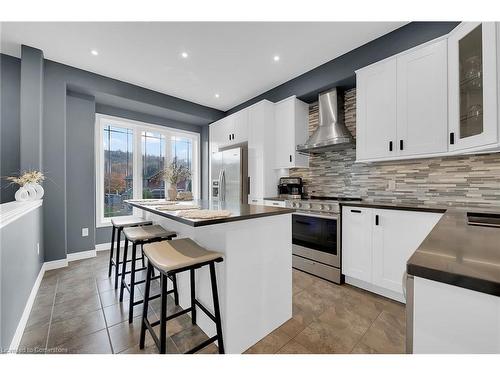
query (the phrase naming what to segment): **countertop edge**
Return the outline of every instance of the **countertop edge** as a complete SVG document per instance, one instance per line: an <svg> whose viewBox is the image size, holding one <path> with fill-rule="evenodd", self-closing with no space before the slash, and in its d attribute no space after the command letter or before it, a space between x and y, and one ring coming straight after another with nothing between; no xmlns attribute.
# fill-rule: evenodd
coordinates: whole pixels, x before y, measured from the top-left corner
<svg viewBox="0 0 500 375"><path fill-rule="evenodd" d="M411 264L408 261L406 269L408 275L418 277L459 287L474 291L496 296L500 296L500 284L491 280L481 279L435 269L419 265Z"/></svg>
<svg viewBox="0 0 500 375"><path fill-rule="evenodd" d="M394 210L411 211L423 212L440 213L446 214L447 208L439 207L427 207L419 206L405 205L404 203L400 204L388 203L387 204L381 203L375 203L359 201L357 202L345 202L339 201L340 206L361 207L369 208L382 209Z"/></svg>
<svg viewBox="0 0 500 375"><path fill-rule="evenodd" d="M250 220L264 217L281 215L295 213L295 209L287 208L280 207L278 211L257 213L249 215L237 216L232 216L223 218L202 220L203 221L196 221L190 220L174 215L169 214L168 212L164 212L156 210L149 206L144 205L134 202L126 202L130 205L139 209L142 209L149 212L193 227L200 227L210 225L224 224L225 223L240 221Z"/></svg>

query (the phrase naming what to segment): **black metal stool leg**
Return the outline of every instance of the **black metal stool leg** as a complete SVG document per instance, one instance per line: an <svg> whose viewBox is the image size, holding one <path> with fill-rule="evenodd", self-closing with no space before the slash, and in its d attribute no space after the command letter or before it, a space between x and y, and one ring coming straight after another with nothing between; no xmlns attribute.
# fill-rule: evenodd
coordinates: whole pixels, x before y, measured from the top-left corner
<svg viewBox="0 0 500 375"><path fill-rule="evenodd" d="M120 245L122 228L118 228L117 237L117 241L115 263L115 289L119 288L118 287L119 266L120 252Z"/></svg>
<svg viewBox="0 0 500 375"><path fill-rule="evenodd" d="M192 323L194 326L196 323L196 317L195 290L195 270L191 268L190 273L190 277L191 297L191 307L192 309L191 313ZM174 283L174 287L176 288L176 286Z"/></svg>
<svg viewBox="0 0 500 375"><path fill-rule="evenodd" d="M144 269L145 265L144 252L143 248L143 244L141 244L141 254L142 266Z"/></svg>
<svg viewBox="0 0 500 375"><path fill-rule="evenodd" d="M151 278L153 267L149 261L148 265L146 278L144 296L143 311L141 323L140 340L140 344L139 342L140 349L144 349L145 345L146 321L148 314L148 309L150 293Z"/></svg>
<svg viewBox="0 0 500 375"><path fill-rule="evenodd" d="M110 252L109 263L108 277L111 277L112 269L112 262L114 250L114 246L115 238L116 227L113 225L112 229L111 244Z"/></svg>
<svg viewBox="0 0 500 375"><path fill-rule="evenodd" d="M165 274L161 273L161 301L160 324L160 354L166 354L166 346L167 324L167 290L168 278Z"/></svg>
<svg viewBox="0 0 500 375"><path fill-rule="evenodd" d="M132 242L132 251L130 281L130 291L129 312L129 323L132 323L133 319L134 298L135 284L136 256L136 250L137 246L136 242ZM125 263L125 258L124 261Z"/></svg>
<svg viewBox="0 0 500 375"><path fill-rule="evenodd" d="M179 297L178 293L177 284L176 274L175 273L172 277L172 282L173 286L174 296L175 305L178 306L179 306Z"/></svg>
<svg viewBox="0 0 500 375"><path fill-rule="evenodd" d="M220 311L218 294L217 287L215 268L215 263L211 262L209 266L210 268L210 274L212 290L214 309L216 324L217 337L219 352L220 354L224 354L224 346L223 342L222 329Z"/></svg>
<svg viewBox="0 0 500 375"><path fill-rule="evenodd" d="M123 258L124 260L122 264L121 280L119 301L123 303L123 295L126 279L125 281L126 271L127 266L126 268L127 263L126 261L128 253L128 240L126 236L125 238L125 242L124 247Z"/></svg>

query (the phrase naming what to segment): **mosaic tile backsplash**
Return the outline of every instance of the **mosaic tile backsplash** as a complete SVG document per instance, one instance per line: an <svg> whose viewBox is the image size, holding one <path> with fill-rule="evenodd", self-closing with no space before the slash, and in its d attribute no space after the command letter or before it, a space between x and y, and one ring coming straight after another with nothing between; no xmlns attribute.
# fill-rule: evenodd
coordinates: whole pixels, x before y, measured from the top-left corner
<svg viewBox="0 0 500 375"><path fill-rule="evenodd" d="M433 205L500 207L500 153L466 156L459 156L374 163L355 163L356 156L355 148L310 156L310 167L306 169L291 169L289 175L302 177L308 194L331 196L358 196L369 201ZM345 92L345 123L355 138L356 132L356 89ZM318 125L318 107L316 103L310 107L309 118L309 130L313 131ZM395 188L391 190L389 185L390 181L395 181Z"/></svg>

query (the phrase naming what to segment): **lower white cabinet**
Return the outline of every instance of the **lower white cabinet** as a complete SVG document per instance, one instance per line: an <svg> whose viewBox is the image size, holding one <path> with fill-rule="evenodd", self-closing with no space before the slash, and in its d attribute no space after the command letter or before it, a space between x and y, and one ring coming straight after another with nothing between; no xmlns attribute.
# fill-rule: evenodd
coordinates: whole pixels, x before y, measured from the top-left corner
<svg viewBox="0 0 500 375"><path fill-rule="evenodd" d="M346 277L346 282L399 301L404 302L403 291L403 277L406 267L406 262L443 215L438 213L383 209L362 208L345 206L342 210L342 272Z"/></svg>

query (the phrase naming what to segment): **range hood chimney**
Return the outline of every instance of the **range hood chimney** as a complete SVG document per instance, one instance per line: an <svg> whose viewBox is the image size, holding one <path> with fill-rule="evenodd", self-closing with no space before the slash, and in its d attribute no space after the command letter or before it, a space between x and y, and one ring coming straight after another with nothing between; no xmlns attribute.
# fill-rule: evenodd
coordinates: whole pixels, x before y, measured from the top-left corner
<svg viewBox="0 0 500 375"><path fill-rule="evenodd" d="M322 153L328 151L335 151L344 149L354 147L354 142L351 134L343 122L343 120L339 115L338 110L341 105L339 96L336 88L319 94L319 126L308 139L306 143L296 147L297 151L308 154L313 153Z"/></svg>

